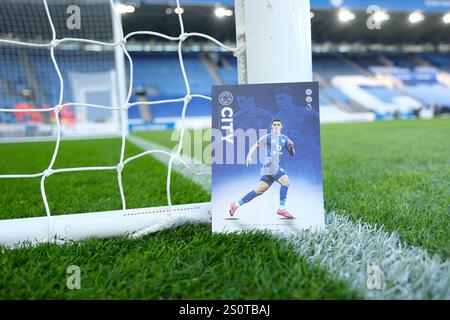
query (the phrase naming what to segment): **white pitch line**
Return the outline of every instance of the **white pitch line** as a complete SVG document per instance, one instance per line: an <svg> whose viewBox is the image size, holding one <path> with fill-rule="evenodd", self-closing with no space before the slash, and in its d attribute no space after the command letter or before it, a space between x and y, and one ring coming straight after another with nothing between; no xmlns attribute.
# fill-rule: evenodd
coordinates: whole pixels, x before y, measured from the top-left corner
<svg viewBox="0 0 450 320"><path fill-rule="evenodd" d="M188 179L196 183L209 193L211 193L211 175L194 175L182 165L174 165L173 168L174 171ZM174 151L170 149L155 143L135 136L131 134L127 136L127 140L138 147L146 151L156 149L165 151L170 153L174 153ZM197 172L211 172L211 166L203 164L199 164L190 158L184 156L180 156L184 161L189 164L191 168ZM167 166L169 161L169 156L162 154L152 154L151 156L163 163ZM174 160L174 164L180 164L175 161Z"/></svg>
<svg viewBox="0 0 450 320"><path fill-rule="evenodd" d="M405 244L397 233L386 232L382 228L361 222L352 222L347 216L333 212L326 214L326 228L323 232L304 231L293 237L284 238L293 244L294 250L311 264L318 264L326 270L336 279L345 281L354 289L362 295L370 299L450 299L450 260L443 261L439 256L430 254L424 249ZM185 177L198 183L205 190L211 193L211 183L210 176L195 176L181 166L173 168ZM129 135L128 140L144 150L155 149L161 149L171 151L152 142ZM168 165L168 156L153 156L165 164ZM381 289L368 289L368 282L372 283L373 287L377 287L377 279ZM202 165L201 171L207 171L211 170L210 166Z"/></svg>
<svg viewBox="0 0 450 320"><path fill-rule="evenodd" d="M20 137L0 138L0 144L11 144L24 143L24 144L28 143L49 142L56 142L56 137L52 136L46 136L48 137L40 136L35 137ZM65 136L61 137L61 141L75 141L94 140L117 139L121 136L112 134L110 135L98 135L76 136L77 135L71 136Z"/></svg>
<svg viewBox="0 0 450 320"><path fill-rule="evenodd" d="M290 239L294 245L295 250L310 263L318 263L337 278L347 281L352 287L370 299L450 299L450 260L443 261L438 255L432 255L424 249L407 245L402 241L397 233L386 232L381 228L360 222L355 223L343 215L332 212L326 214L326 228L322 233L306 231ZM368 289L368 282L379 280L381 289Z"/></svg>

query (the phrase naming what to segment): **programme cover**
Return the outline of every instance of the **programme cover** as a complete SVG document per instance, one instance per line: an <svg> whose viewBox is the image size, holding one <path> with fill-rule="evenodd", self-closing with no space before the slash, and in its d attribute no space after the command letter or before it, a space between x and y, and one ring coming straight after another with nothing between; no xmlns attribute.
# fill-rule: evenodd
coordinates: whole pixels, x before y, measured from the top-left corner
<svg viewBox="0 0 450 320"><path fill-rule="evenodd" d="M318 83L296 83L217 86L213 87L212 148L212 198L213 232L229 232L245 230L262 230L286 233L294 233L305 228L320 229L324 227L324 214L321 162L319 106Z"/></svg>

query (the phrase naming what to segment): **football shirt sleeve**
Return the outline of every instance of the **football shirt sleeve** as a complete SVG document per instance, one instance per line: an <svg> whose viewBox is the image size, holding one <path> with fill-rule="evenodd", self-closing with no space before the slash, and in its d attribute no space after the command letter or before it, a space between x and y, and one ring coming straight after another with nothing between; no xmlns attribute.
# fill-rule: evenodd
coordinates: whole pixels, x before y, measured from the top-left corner
<svg viewBox="0 0 450 320"><path fill-rule="evenodd" d="M294 156L295 154L295 147L293 141L287 137L286 136L287 140L285 146L285 147L291 156Z"/></svg>

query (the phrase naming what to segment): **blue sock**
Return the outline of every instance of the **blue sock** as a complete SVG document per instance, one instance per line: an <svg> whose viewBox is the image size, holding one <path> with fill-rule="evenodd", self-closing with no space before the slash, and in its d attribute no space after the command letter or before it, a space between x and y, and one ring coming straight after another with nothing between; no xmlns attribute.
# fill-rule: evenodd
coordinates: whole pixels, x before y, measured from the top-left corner
<svg viewBox="0 0 450 320"><path fill-rule="evenodd" d="M240 200L238 202L239 205L242 205L249 202L254 199L257 195L255 191L251 191Z"/></svg>
<svg viewBox="0 0 450 320"><path fill-rule="evenodd" d="M288 186L286 186L282 185L280 188L280 206L284 207L285 206L288 190Z"/></svg>

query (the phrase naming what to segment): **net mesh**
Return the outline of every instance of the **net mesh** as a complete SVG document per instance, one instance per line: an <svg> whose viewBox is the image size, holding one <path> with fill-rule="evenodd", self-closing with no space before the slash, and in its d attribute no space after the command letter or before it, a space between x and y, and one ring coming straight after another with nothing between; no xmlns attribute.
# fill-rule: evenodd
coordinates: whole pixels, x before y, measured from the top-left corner
<svg viewBox="0 0 450 320"><path fill-rule="evenodd" d="M137 31L124 35L119 16L116 13L113 0L96 1L86 0L77 2L81 8L86 5L87 20L91 25L83 38L75 38L73 33L66 28L67 16L61 13L61 5L67 7L67 3L59 1L53 3L48 0L27 0L8 4L2 15L8 18L2 22L2 30L7 30L8 37L0 39L0 47L10 60L1 65L16 62L17 50L25 50L37 62L33 64L41 67L39 74L44 74L48 87L38 91L49 105L38 108L11 109L0 106L0 114L18 114L37 113L54 118L55 146L50 163L44 171L31 174L16 174L0 175L0 179L40 178L40 188L44 205L50 228L51 213L47 199L45 184L47 178L56 174L71 172L113 170L117 171L117 178L123 211L128 208L122 185L122 171L127 164L141 157L158 154L168 156L166 192L169 215L172 210L171 187L171 175L174 162L180 163L194 175L209 175L209 172L197 172L181 156L185 129L186 111L192 99L201 99L212 100L208 96L192 93L183 58L183 44L188 38L199 37L210 41L228 51L236 51L208 35L194 32L185 32L180 1L176 1L180 30L179 36L171 36L151 31ZM120 160L116 165L99 167L79 167L55 169L54 166L60 145L62 128L62 112L73 107L99 111L116 112L120 114L121 138ZM133 61L126 47L127 40L137 36L153 36L177 43L179 63L185 86L185 95L179 98L167 100L130 103L133 86ZM64 93L70 74L65 71L74 63L75 57L71 57L71 52L63 52L66 45L79 46L100 46L106 50L90 53L92 59L105 62L107 66L114 65L113 59L114 49L119 48L128 61L129 67L129 78L126 96L117 106L105 105L75 101L65 103L63 99L76 99ZM125 158L125 150L127 131L127 109L140 105L154 105L168 103L183 103L178 147L174 152L156 149L147 150L133 157ZM13 18L25 3L28 14L18 15L25 20L20 22ZM37 26L48 25L47 29L42 31L39 39L35 36ZM99 63L97 72L107 71L107 67ZM118 28L119 37L114 37L113 31L114 23ZM3 70L2 73L15 75L13 71ZM50 66L55 73L49 74ZM53 234L49 229L49 237Z"/></svg>
<svg viewBox="0 0 450 320"><path fill-rule="evenodd" d="M52 40L52 26L59 39L64 39L53 51L55 58L64 81L64 87L62 91L64 102L93 103L114 106L119 105L113 80L115 75L114 47L97 45L91 43L76 41L77 38L113 43L113 34L111 9L107 0L86 1L48 0L48 11L52 19L52 25L49 22L46 8L41 0L20 0L0 2L0 36L5 40L11 40L7 45L0 45L0 108L21 109L45 109L58 104L60 91L58 74L52 71L54 67L50 53L50 44ZM94 133L120 133L119 112L108 110L95 110L74 106L67 106L60 115L62 135L74 135L89 131ZM18 113L0 113L0 138L42 136L55 136L54 116L50 113L28 112ZM82 24L72 17L79 13Z"/></svg>

